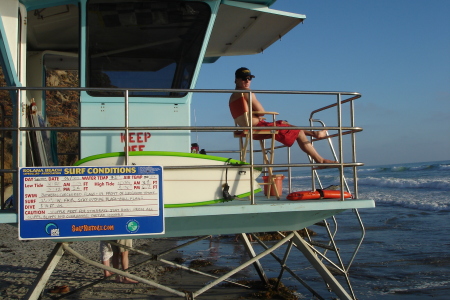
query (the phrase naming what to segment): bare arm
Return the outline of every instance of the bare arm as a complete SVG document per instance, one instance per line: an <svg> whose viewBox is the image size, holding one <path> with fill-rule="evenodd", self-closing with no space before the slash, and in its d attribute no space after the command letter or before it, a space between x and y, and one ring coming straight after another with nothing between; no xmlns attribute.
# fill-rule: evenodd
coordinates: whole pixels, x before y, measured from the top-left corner
<svg viewBox="0 0 450 300"><path fill-rule="evenodd" d="M252 111L265 111L264 108L261 103L257 100L256 95L252 93Z"/></svg>
<svg viewBox="0 0 450 300"><path fill-rule="evenodd" d="M265 111L264 107L262 105L257 99L255 94L253 92L252 94L252 111ZM252 124L254 125L258 124L261 119L264 115L262 114L253 113L252 116ZM246 95L247 97L249 96L247 95Z"/></svg>

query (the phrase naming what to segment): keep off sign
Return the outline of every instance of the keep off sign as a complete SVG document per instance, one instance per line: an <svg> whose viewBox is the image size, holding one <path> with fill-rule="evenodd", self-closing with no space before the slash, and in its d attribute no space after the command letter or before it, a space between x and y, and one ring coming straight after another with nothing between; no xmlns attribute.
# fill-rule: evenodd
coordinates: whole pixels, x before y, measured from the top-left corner
<svg viewBox="0 0 450 300"><path fill-rule="evenodd" d="M20 204L19 239L51 239L112 236L137 235L160 234L164 233L164 226L162 184L162 166L111 166L109 167L37 167L20 169Z"/></svg>

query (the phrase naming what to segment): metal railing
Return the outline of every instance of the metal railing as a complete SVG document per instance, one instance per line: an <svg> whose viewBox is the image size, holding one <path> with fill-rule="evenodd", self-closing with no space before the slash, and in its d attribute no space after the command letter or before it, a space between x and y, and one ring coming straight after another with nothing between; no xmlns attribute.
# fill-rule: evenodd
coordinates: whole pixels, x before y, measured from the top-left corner
<svg viewBox="0 0 450 300"><path fill-rule="evenodd" d="M130 100L129 95L130 91L137 92L161 92L184 93L216 93L231 94L236 90L222 89L133 89L111 88L73 88L51 87L40 88L32 87L1 87L0 89L7 90L16 95L16 107L20 108L15 110L15 123L11 128L0 127L1 132L10 131L14 134L13 152L15 156L12 167L6 170L3 165L0 174L11 173L16 177L20 166L18 161L25 161L21 153L21 133L37 131L99 131L124 131L126 137L131 130L165 131L182 130L194 132L232 132L236 130L236 126L129 126L129 110ZM79 92L94 91L119 92L123 93L124 113L125 121L123 126L111 127L82 127L31 127L21 123L23 119L22 114L26 111L25 103L22 99L23 92L32 90L53 91L75 91ZM354 101L362 96L358 93L350 92L290 91L254 90L247 92L259 94L294 95L316 95L336 97L335 101L312 112L310 116L310 122L318 122L314 119L317 113L334 108L337 108L337 126L307 126L294 126L289 129L312 130L319 130L338 131L325 139L331 141L331 137L338 137L338 158L339 164L320 164L321 167L339 167L341 182L341 190L350 188L345 184L344 173L344 168L351 167L355 178L353 194L356 199L358 196L356 167L364 165L356 161L356 144L354 136L356 132L362 131L362 128L356 127L354 123ZM240 167L246 167L250 169L251 176L250 183L253 185L253 167L264 167L287 168L289 181L289 191L291 191L291 169L302 167L318 168L318 163L291 163L290 152L288 147L287 163L275 164L256 164L252 153L259 152L250 144L250 156L249 165L240 165ZM351 142L352 158L350 162L343 162L343 155L344 149L342 136L351 134L352 138ZM350 103L350 120L351 126L342 126L342 106L346 103ZM207 168L212 166L171 166L166 169L189 168ZM125 165L129 160L128 139L125 139ZM208 150L209 153L216 153L236 152L240 150ZM241 127L238 129L249 129L252 133L253 127L251 123L249 127ZM255 204L254 192L251 193L251 203ZM276 127L265 127L265 129L271 130L280 129ZM232 168L229 164L215 167ZM17 187L14 187L14 193L17 194ZM312 139L312 142L316 142L320 139ZM345 200L342 192L341 200ZM250 190L255 191L252 185ZM230 123L233 121L230 115ZM5 189L3 183L1 189ZM345 96L350 98L341 99Z"/></svg>

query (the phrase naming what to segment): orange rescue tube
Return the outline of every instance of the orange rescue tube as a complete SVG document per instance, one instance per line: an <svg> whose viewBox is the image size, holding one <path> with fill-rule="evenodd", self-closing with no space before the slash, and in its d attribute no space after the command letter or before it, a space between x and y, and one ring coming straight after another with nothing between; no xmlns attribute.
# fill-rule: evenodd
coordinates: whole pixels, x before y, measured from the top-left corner
<svg viewBox="0 0 450 300"><path fill-rule="evenodd" d="M327 199L332 199L341 198L341 191L339 190L321 190L323 194L322 197L322 198ZM350 193L346 192L344 192L344 198L352 198L352 196Z"/></svg>
<svg viewBox="0 0 450 300"><path fill-rule="evenodd" d="M286 198L289 200L313 200L320 199L321 197L320 193L317 191L297 191L299 192L294 192L289 194Z"/></svg>
<svg viewBox="0 0 450 300"><path fill-rule="evenodd" d="M301 191L290 193L286 198L289 200L294 200L292 201L301 200L307 200L328 199L337 199L341 198L341 191L339 190L326 190L318 189L315 191ZM347 192L344 192L344 198L352 198L351 194Z"/></svg>

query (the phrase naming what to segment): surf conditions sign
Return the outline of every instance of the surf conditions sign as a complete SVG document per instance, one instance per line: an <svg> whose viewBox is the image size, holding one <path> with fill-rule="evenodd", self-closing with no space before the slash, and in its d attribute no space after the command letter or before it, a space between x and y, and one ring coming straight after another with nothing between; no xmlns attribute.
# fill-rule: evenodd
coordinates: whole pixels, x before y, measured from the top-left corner
<svg viewBox="0 0 450 300"><path fill-rule="evenodd" d="M84 166L82 167L40 167L20 168L19 216L19 239L52 239L127 236L132 239L134 235L164 234L164 216L162 166L108 166L96 167Z"/></svg>

